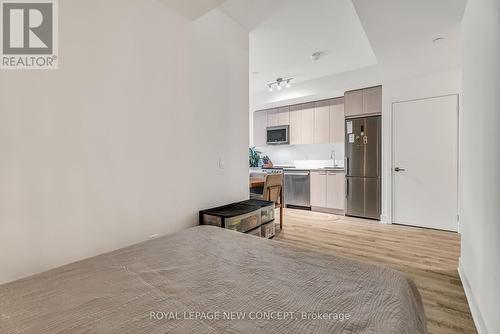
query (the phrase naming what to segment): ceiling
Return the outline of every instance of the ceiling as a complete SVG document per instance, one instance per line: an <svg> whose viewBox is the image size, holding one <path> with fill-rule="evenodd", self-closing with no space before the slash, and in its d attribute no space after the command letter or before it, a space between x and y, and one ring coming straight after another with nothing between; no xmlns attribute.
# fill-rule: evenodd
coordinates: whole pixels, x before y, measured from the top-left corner
<svg viewBox="0 0 500 334"><path fill-rule="evenodd" d="M308 1L300 0L256 0L230 0L220 7L225 12L250 30L250 89L252 93L266 89L266 84L280 77L295 77L294 82L299 82L343 72L376 64L377 62L351 0L312 0ZM320 59L314 62L310 56L318 50L326 54Z"/></svg>
<svg viewBox="0 0 500 334"><path fill-rule="evenodd" d="M389 79L406 75L424 74L458 68L461 66L460 49L460 27L467 0L352 0L371 45L385 76ZM444 37L441 41L435 43L431 42L437 37Z"/></svg>
<svg viewBox="0 0 500 334"><path fill-rule="evenodd" d="M220 6L220 9L242 25L249 31L253 30L260 24L269 18L278 11L286 7L290 2L290 0L227 0L224 4Z"/></svg>
<svg viewBox="0 0 500 334"><path fill-rule="evenodd" d="M225 2L225 0L160 0L164 3L169 7L190 20L194 20Z"/></svg>
<svg viewBox="0 0 500 334"><path fill-rule="evenodd" d="M310 81L376 65L380 67L385 79L399 76L423 74L460 67L460 25L467 0L195 0L160 0L192 21L213 9L218 8L239 23L250 32L250 94L266 91L266 84L280 77L294 77L294 83ZM325 56L314 62L310 56L317 51L323 51ZM438 37L445 37L439 43L431 42Z"/></svg>

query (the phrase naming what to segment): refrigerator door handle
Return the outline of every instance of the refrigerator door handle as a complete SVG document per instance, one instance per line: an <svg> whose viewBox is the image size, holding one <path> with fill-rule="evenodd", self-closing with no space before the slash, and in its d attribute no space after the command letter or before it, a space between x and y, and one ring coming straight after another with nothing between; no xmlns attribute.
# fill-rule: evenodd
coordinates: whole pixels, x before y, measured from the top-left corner
<svg viewBox="0 0 500 334"><path fill-rule="evenodd" d="M345 191L345 197L348 198L349 192L349 180L350 179L346 178L345 187L346 188Z"/></svg>
<svg viewBox="0 0 500 334"><path fill-rule="evenodd" d="M349 157L345 157L345 161L346 175L349 175Z"/></svg>

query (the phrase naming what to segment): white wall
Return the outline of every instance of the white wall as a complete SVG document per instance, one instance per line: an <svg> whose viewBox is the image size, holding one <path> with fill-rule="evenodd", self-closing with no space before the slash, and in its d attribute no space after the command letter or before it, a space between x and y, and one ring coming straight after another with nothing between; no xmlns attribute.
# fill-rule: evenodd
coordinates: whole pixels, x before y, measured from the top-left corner
<svg viewBox="0 0 500 334"><path fill-rule="evenodd" d="M497 136L500 125L500 2L496 0L469 0L463 21L463 107L461 164L462 168L461 177L462 188L461 203L461 219L462 249L460 265L461 276L475 322L479 333L500 333L500 204L500 141Z"/></svg>
<svg viewBox="0 0 500 334"><path fill-rule="evenodd" d="M270 145L261 147L257 147L257 150L270 157L270 158L275 165L294 165L294 161L305 160L317 160L319 164L325 163L329 166L333 166L332 151L335 151L335 156L336 164L343 167L345 147L344 142L340 143L310 144L296 145Z"/></svg>
<svg viewBox="0 0 500 334"><path fill-rule="evenodd" d="M382 216L381 220L385 222L392 222L391 206L392 186L392 142L391 138L392 110L392 103L397 102L439 96L453 94L461 94L462 79L461 70L453 70L415 77L403 78L392 81L384 81L383 86L383 92L382 143L383 147L382 156L383 181L382 198Z"/></svg>
<svg viewBox="0 0 500 334"><path fill-rule="evenodd" d="M248 34L237 24L216 9L193 23L175 13L159 0L60 0L60 69L56 71L1 71L0 79L0 283L5 282L147 239L154 234L168 234L196 224L196 210L246 198L248 191ZM226 169L218 169L218 157L224 157Z"/></svg>

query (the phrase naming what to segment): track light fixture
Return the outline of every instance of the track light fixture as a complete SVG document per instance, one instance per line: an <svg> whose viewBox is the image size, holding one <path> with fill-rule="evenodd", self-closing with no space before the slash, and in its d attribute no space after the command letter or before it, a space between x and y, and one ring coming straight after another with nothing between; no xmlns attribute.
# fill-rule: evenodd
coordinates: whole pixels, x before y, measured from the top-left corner
<svg viewBox="0 0 500 334"><path fill-rule="evenodd" d="M275 86L277 90L281 90L283 87L290 88L291 86L291 80L292 82L293 78L287 78L285 79L281 78L277 78L276 81L272 82L267 84L268 88L268 89L271 93L273 90Z"/></svg>

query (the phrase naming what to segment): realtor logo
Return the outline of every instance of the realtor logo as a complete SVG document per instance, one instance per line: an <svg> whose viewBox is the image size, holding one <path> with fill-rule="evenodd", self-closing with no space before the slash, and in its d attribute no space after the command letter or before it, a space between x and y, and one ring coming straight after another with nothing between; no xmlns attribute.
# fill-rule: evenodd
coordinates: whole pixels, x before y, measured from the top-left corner
<svg viewBox="0 0 500 334"><path fill-rule="evenodd" d="M57 0L0 0L1 14L0 13L1 23L1 69L57 69L58 65L58 31Z"/></svg>

